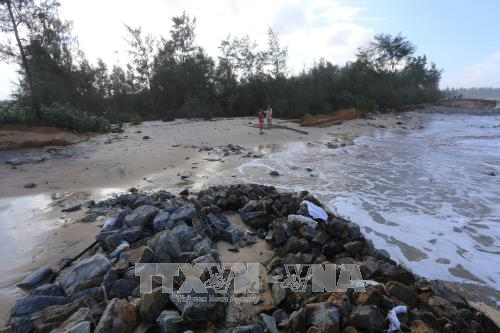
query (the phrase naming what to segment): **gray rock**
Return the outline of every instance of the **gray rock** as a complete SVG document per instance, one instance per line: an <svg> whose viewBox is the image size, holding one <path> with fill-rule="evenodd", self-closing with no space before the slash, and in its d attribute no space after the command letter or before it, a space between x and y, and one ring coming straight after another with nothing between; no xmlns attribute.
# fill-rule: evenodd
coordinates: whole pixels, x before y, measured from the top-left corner
<svg viewBox="0 0 500 333"><path fill-rule="evenodd" d="M365 246L366 245L362 242L358 241L353 241L355 242L351 242L344 244L344 247L348 254L352 256L355 256L361 253L363 250Z"/></svg>
<svg viewBox="0 0 500 333"><path fill-rule="evenodd" d="M91 328L91 324L90 320L93 320L90 316L90 312L89 308L85 307L81 307L75 312L67 319L56 329L50 333L90 333Z"/></svg>
<svg viewBox="0 0 500 333"><path fill-rule="evenodd" d="M126 278L119 279L112 284L111 288L108 292L108 298L126 298L138 287L140 282L139 278L133 277L124 277Z"/></svg>
<svg viewBox="0 0 500 333"><path fill-rule="evenodd" d="M275 177L279 176L280 175L278 171L274 170L270 172L269 175Z"/></svg>
<svg viewBox="0 0 500 333"><path fill-rule="evenodd" d="M155 217L153 221L153 229L156 231L160 231L168 229L171 229L173 226L173 222L169 223L170 212L160 211Z"/></svg>
<svg viewBox="0 0 500 333"><path fill-rule="evenodd" d="M61 305L67 303L67 298L62 296L49 296L31 295L17 300L14 306L11 311L11 315L15 317L20 317L26 315L30 315L34 313L38 312L50 306L57 305Z"/></svg>
<svg viewBox="0 0 500 333"><path fill-rule="evenodd" d="M170 233L166 233L161 235L156 246L155 251L155 258L156 262L161 263L166 263L175 262L176 259L180 257L181 253L180 245L175 237L173 237Z"/></svg>
<svg viewBox="0 0 500 333"><path fill-rule="evenodd" d="M357 328L367 331L380 331L386 328L385 318L382 312L378 307L371 305L367 306L360 306L354 309L350 317L351 320Z"/></svg>
<svg viewBox="0 0 500 333"><path fill-rule="evenodd" d="M212 232L215 232L216 235L220 235L224 230L230 226L230 224L226 217L221 214L211 213L210 213L206 216Z"/></svg>
<svg viewBox="0 0 500 333"><path fill-rule="evenodd" d="M89 321L82 321L69 328L64 329L66 330L60 331L61 333L90 333L91 331L91 322ZM56 332L60 332L59 331L54 331ZM51 332L51 333L55 333L53 332Z"/></svg>
<svg viewBox="0 0 500 333"><path fill-rule="evenodd" d="M154 253L149 247L145 246L142 246L137 248L129 250L123 253L122 253L120 257L124 259L129 261L131 264L142 263L151 263L154 257Z"/></svg>
<svg viewBox="0 0 500 333"><path fill-rule="evenodd" d="M34 290L34 294L36 295L53 296L64 296L64 294L62 290L58 284L52 283L54 284L44 284L38 287Z"/></svg>
<svg viewBox="0 0 500 333"><path fill-rule="evenodd" d="M417 304L417 292L413 289L399 282L395 281L390 281L385 284L385 291L390 295L398 299L406 304L413 309Z"/></svg>
<svg viewBox="0 0 500 333"><path fill-rule="evenodd" d="M182 313L183 319L194 322L205 322L209 321L213 323L217 323L224 320L225 316L225 307L223 302L210 301L210 295L216 296L217 295L210 290L209 289L209 293L199 293L191 292L189 295L192 297L200 299L204 298L207 301L200 301L196 302L189 300L186 302L178 302L180 301L173 302L176 306ZM170 296L171 301L173 296Z"/></svg>
<svg viewBox="0 0 500 333"><path fill-rule="evenodd" d="M280 306L280 305L286 298L288 293L288 289L282 288L281 287L279 283L274 283L271 288L272 296L274 303L276 306Z"/></svg>
<svg viewBox="0 0 500 333"><path fill-rule="evenodd" d="M268 225L270 221L270 219L269 215L262 211L250 212L244 212L240 211L240 216L244 222L250 226L255 229L262 228L267 228Z"/></svg>
<svg viewBox="0 0 500 333"><path fill-rule="evenodd" d="M186 205L173 212L170 218L172 221L174 223L181 220L188 222L195 218L198 218L198 214L196 210L193 206L189 205Z"/></svg>
<svg viewBox="0 0 500 333"><path fill-rule="evenodd" d="M432 284L431 289L434 294L435 295L440 297L452 303L456 306L460 308L462 308L466 307L466 304L462 298L445 286L445 284L440 280L435 280L437 281L433 281L433 286Z"/></svg>
<svg viewBox="0 0 500 333"><path fill-rule="evenodd" d="M136 208L132 213L126 216L124 220L124 224L130 227L136 226L143 227L150 223L156 215L158 213L158 209L156 207L149 205L145 205Z"/></svg>
<svg viewBox="0 0 500 333"><path fill-rule="evenodd" d="M270 333L278 333L277 322L276 324L276 319L272 316L262 313L261 315L260 313L260 318L263 322L265 325L265 326Z"/></svg>
<svg viewBox="0 0 500 333"><path fill-rule="evenodd" d="M198 242L194 245L194 251L202 255L209 254L214 248L212 243L208 238L204 238Z"/></svg>
<svg viewBox="0 0 500 333"><path fill-rule="evenodd" d="M60 211L65 212L72 212L80 210L82 208L82 204L80 203L71 203L67 205Z"/></svg>
<svg viewBox="0 0 500 333"><path fill-rule="evenodd" d="M132 243L136 242L141 236L143 230L141 226L134 226L124 230L121 234L121 238L131 244Z"/></svg>
<svg viewBox="0 0 500 333"><path fill-rule="evenodd" d="M89 258L79 261L66 272L61 275L58 279L61 286L67 295L71 295L75 290L77 288L88 280L104 275L108 271L111 266L111 262L106 257L101 254L97 254Z"/></svg>
<svg viewBox="0 0 500 333"><path fill-rule="evenodd" d="M173 333L177 332L178 328L178 322L180 318L179 313L176 311L169 311L165 310L160 313L156 320L156 323L159 328L159 332L162 333Z"/></svg>
<svg viewBox="0 0 500 333"><path fill-rule="evenodd" d="M107 333L122 332L126 333L131 332L136 324L136 312L135 308L131 305L124 299L119 299L114 298L108 304L97 325L93 333Z"/></svg>
<svg viewBox="0 0 500 333"><path fill-rule="evenodd" d="M244 207L240 209L240 212L244 213L253 212L259 210L260 205L259 205L257 200L251 200L247 202Z"/></svg>
<svg viewBox="0 0 500 333"><path fill-rule="evenodd" d="M229 330L229 333L264 333L264 330L257 324L255 323L250 325L244 326L240 326L233 328Z"/></svg>
<svg viewBox="0 0 500 333"><path fill-rule="evenodd" d="M98 286L89 288L73 293L69 298L69 302L73 302L80 299L93 299L97 301L101 301L104 300L104 297L102 289Z"/></svg>
<svg viewBox="0 0 500 333"><path fill-rule="evenodd" d="M45 266L43 266L38 269L26 277L24 280L17 284L18 287L25 290L30 290L35 288L47 282L52 278L53 274L53 270Z"/></svg>
<svg viewBox="0 0 500 333"><path fill-rule="evenodd" d="M138 195L131 205L131 207L135 209L141 206L150 205L154 205L155 202L154 201L150 196L144 195L140 195L139 197Z"/></svg>
<svg viewBox="0 0 500 333"><path fill-rule="evenodd" d="M177 240L180 246L181 252L191 252L194 246L193 240L198 234L195 229L184 224L177 226L171 230L170 235Z"/></svg>
<svg viewBox="0 0 500 333"><path fill-rule="evenodd" d="M243 236L243 232L239 229L235 227L231 226L230 226L223 230L222 232L221 239L233 245L238 243L242 236Z"/></svg>
<svg viewBox="0 0 500 333"><path fill-rule="evenodd" d="M36 186L36 184L32 182L28 182L24 184L24 188L29 188L27 189L35 188Z"/></svg>
<svg viewBox="0 0 500 333"><path fill-rule="evenodd" d="M165 307L168 301L168 294L162 293L162 286L154 289L151 293L142 294L141 299L141 303L139 312L142 320L146 322L154 322L155 320L160 314Z"/></svg>

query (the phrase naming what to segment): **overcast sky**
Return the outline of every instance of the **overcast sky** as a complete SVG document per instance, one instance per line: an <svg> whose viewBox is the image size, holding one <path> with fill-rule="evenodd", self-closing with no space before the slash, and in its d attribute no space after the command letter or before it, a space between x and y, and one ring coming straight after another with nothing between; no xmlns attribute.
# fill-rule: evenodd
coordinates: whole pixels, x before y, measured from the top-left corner
<svg viewBox="0 0 500 333"><path fill-rule="evenodd" d="M442 86L500 86L500 0L439 0L381 0L375 1L359 0L202 0L61 0L61 17L74 21L74 33L79 39L80 47L91 61L101 58L109 65L126 63L124 23L134 27L141 26L144 32L167 36L171 25L170 17L186 12L197 19L197 42L212 56L217 57L220 40L228 35L239 36L248 34L264 47L268 26L272 27L279 35L282 42L289 50L289 66L296 72L322 57L340 65L353 58L358 47L366 45L375 33L384 32L394 34L400 32L417 45L419 54L425 54L444 70ZM0 97L7 97L16 78L12 65L0 64Z"/></svg>

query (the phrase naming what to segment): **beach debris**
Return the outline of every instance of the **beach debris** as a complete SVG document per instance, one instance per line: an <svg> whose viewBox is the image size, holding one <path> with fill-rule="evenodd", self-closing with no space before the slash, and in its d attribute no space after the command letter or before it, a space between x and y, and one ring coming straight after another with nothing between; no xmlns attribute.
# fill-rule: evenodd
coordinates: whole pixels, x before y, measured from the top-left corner
<svg viewBox="0 0 500 333"><path fill-rule="evenodd" d="M24 184L24 188L31 189L31 188L35 188L36 186L36 184L32 182L28 182Z"/></svg>
<svg viewBox="0 0 500 333"><path fill-rule="evenodd" d="M276 177L280 175L278 171L274 170L273 170L269 173L270 175L271 176Z"/></svg>
<svg viewBox="0 0 500 333"><path fill-rule="evenodd" d="M327 221L328 217L327 213L322 208L307 200L305 200L301 203L307 205L308 212L310 216L314 219L321 219L325 221Z"/></svg>
<svg viewBox="0 0 500 333"><path fill-rule="evenodd" d="M192 176L192 172L191 171L183 170L176 175L182 179L187 179L191 177Z"/></svg>
<svg viewBox="0 0 500 333"><path fill-rule="evenodd" d="M394 332L399 331L401 330L400 326L401 326L400 322L396 314L400 314L407 313L407 307L405 306L396 306L390 310L387 318L389 319L390 323L390 325L387 331L388 332Z"/></svg>
<svg viewBox="0 0 500 333"><path fill-rule="evenodd" d="M66 205L65 206L61 211L64 212L74 212L80 210L82 208L82 204L80 203L73 202Z"/></svg>
<svg viewBox="0 0 500 333"><path fill-rule="evenodd" d="M38 156L34 157L20 158L16 158L10 159L5 161L5 163L11 165L16 166L24 164L34 164L43 162L47 160L49 158L46 156Z"/></svg>
<svg viewBox="0 0 500 333"><path fill-rule="evenodd" d="M143 136L142 139L145 140L149 140L152 138L150 137L146 135L147 136Z"/></svg>

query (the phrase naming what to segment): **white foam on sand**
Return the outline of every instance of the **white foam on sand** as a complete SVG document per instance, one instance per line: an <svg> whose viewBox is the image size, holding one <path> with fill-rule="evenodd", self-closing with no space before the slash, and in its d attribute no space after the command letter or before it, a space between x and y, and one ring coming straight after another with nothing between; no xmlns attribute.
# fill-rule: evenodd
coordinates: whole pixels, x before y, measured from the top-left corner
<svg viewBox="0 0 500 333"><path fill-rule="evenodd" d="M324 146L312 145L295 146L292 150L272 154L260 159L256 159L242 165L236 170L222 172L221 176L233 175L233 179L272 185L285 190L308 190L327 203L332 210L360 225L366 236L373 241L376 247L387 250L392 258L405 265L417 274L430 278L437 278L451 281L487 284L500 291L500 116L487 116L433 115L425 129L415 130L394 129L385 131L376 136L363 136L356 139L354 145L336 149L328 149ZM280 173L280 177L273 177L268 174L273 169ZM305 168L313 168L311 173ZM498 176L490 176L493 171Z"/></svg>

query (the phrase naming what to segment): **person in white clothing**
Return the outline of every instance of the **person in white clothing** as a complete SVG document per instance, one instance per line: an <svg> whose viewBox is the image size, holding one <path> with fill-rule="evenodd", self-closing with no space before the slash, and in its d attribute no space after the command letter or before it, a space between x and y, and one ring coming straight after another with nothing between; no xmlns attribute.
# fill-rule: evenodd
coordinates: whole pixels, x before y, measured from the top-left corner
<svg viewBox="0 0 500 333"><path fill-rule="evenodd" d="M268 105L268 107L266 111L266 116L268 129L269 128L272 126L272 109L270 105Z"/></svg>

